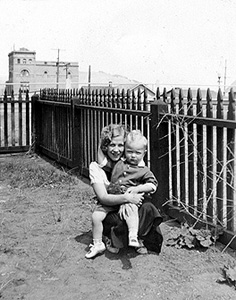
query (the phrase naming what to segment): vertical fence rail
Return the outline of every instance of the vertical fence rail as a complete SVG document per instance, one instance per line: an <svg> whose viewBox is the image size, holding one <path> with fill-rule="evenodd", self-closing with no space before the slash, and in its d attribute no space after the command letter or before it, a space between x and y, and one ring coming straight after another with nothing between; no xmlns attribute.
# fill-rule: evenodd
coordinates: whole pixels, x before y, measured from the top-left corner
<svg viewBox="0 0 236 300"><path fill-rule="evenodd" d="M19 111L18 115L19 131L19 145L22 146L23 144L23 137L22 130L21 130L23 126L23 121L22 106L23 106L22 95L21 91L20 89L19 96L19 109L18 107Z"/></svg>
<svg viewBox="0 0 236 300"><path fill-rule="evenodd" d="M180 166L180 197L179 201L185 204L186 206L186 166L185 159L186 149L185 144L186 134L185 127L186 127L184 122L181 122L180 126L179 127L179 134L180 156L179 160ZM180 90L179 97L179 113L182 117L184 114L184 107L182 90Z"/></svg>
<svg viewBox="0 0 236 300"><path fill-rule="evenodd" d="M235 176L234 171L235 148L235 130L233 129L229 129L228 127L227 132L227 226L229 230L233 231L234 229L234 221L235 223L234 216L235 218L234 213L235 209L234 208L235 204L234 203L235 197L234 176ZM228 120L235 120L235 100L234 98L232 88L229 94L228 118Z"/></svg>
<svg viewBox="0 0 236 300"><path fill-rule="evenodd" d="M177 137L178 139L177 131L177 127L178 129L176 122L171 122L171 154L170 152L171 158L171 162L172 168L171 172L172 176L172 188L173 204L177 204L178 195L177 180L177 142L178 144ZM175 91L176 90L172 89L171 94L171 104L170 108L171 110L171 114L176 114L176 106Z"/></svg>
<svg viewBox="0 0 236 300"><path fill-rule="evenodd" d="M7 94L5 90L4 100L3 101L4 105L3 109L4 107L4 141L5 147L8 147L8 103Z"/></svg>
<svg viewBox="0 0 236 300"><path fill-rule="evenodd" d="M12 90L11 100L11 104L10 102L11 108L11 143L14 148L15 144L15 110L14 97L14 93Z"/></svg>
<svg viewBox="0 0 236 300"><path fill-rule="evenodd" d="M159 89L157 89L156 94L156 99L151 106L151 111L150 134L150 160L151 162L150 167L153 172L158 180L158 189L154 196L156 205L160 208L163 209L170 200L169 191L171 187L168 179L170 174L169 169L169 124L168 120L164 120L163 116L168 113L168 108L167 104L163 101L166 97L161 98Z"/></svg>
<svg viewBox="0 0 236 300"><path fill-rule="evenodd" d="M207 178L206 183L207 181L206 198L207 213L208 221L210 222L212 221L213 213L213 126L207 126L206 133L207 137L206 147L207 145L207 158L206 156L207 163L207 167L206 174ZM211 94L209 88L207 91L207 118L212 118L213 116L213 112L212 99Z"/></svg>
<svg viewBox="0 0 236 300"><path fill-rule="evenodd" d="M220 225L225 225L224 218L223 195L223 191L224 185L223 187L224 180L223 182L224 170L224 153L225 149L224 144L224 131L222 127L217 127L216 130L216 143L217 147L216 154L216 203L217 210L216 211L218 217L218 221ZM223 118L223 98L221 90L219 90L217 97L217 113L216 115L217 119L222 120Z"/></svg>
<svg viewBox="0 0 236 300"><path fill-rule="evenodd" d="M30 105L29 92L27 89L26 93L25 106L26 111L25 115L26 123L25 122L26 130L26 144L29 145L30 143Z"/></svg>
<svg viewBox="0 0 236 300"><path fill-rule="evenodd" d="M203 148L203 125L198 124L196 129L197 137L196 135L197 153L196 157L197 161L197 214L198 216L202 216L202 212L204 211L204 204L203 206L204 200L204 192L203 185L204 181L203 160L204 153ZM196 113L198 117L203 117L203 113L202 96L200 89L198 89L197 94L197 104Z"/></svg>
<svg viewBox="0 0 236 300"><path fill-rule="evenodd" d="M196 214L195 207L194 199L195 195L195 187L196 189L194 178L195 171L194 168L195 168L194 163L194 140L193 121L188 124L187 130L188 138L187 136L188 154L188 200L189 212L192 214ZM190 89L188 90L187 103L187 115L189 116L193 116L193 102L192 93Z"/></svg>

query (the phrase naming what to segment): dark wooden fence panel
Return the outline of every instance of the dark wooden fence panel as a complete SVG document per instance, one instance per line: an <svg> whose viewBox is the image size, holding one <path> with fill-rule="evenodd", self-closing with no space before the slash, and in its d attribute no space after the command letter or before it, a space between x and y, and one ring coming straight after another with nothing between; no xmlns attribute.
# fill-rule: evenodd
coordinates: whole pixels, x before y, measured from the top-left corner
<svg viewBox="0 0 236 300"><path fill-rule="evenodd" d="M35 147L36 151L52 158L65 165L80 169L81 174L88 177L88 169L90 162L96 160L97 156L97 152L101 129L105 126L111 123L122 123L132 129L137 128L148 135L149 131L149 117L150 113L148 110L146 93L141 97L139 92L139 98L137 102L135 95L128 90L127 92L112 89L91 91L87 89L76 90L71 93L54 90L41 90L39 100L37 97L33 98L34 106L33 104L34 111L33 115L36 122L34 127ZM149 164L149 153L146 160ZM139 100L139 106L136 104ZM138 122L140 127L136 126Z"/></svg>
<svg viewBox="0 0 236 300"><path fill-rule="evenodd" d="M37 129L39 133L38 137L36 141L37 145L36 146L37 151L48 156L49 156L59 162L68 166L73 167L73 144L72 140L73 132L73 118L72 120L73 113L73 109L71 103L58 102L50 100L51 101L44 100L40 100L37 104L37 110L38 116L41 116L41 120L37 124Z"/></svg>
<svg viewBox="0 0 236 300"><path fill-rule="evenodd" d="M140 106L137 108L137 101L135 95L128 90L125 92L123 89L122 92L113 89L101 90L90 93L90 91L81 89L77 97L72 98L75 108L75 114L79 116L81 129L77 138L84 147L81 150L80 154L81 166L80 164L81 174L88 177L88 172L89 164L97 158L98 143L100 138L101 129L105 126L112 123L121 123L130 128L131 129L139 129L145 133L149 133L149 117L150 113L146 104L146 94L144 93L142 99L140 96ZM146 158L148 164L149 153ZM140 127L137 126L139 123ZM140 109L133 109L138 108Z"/></svg>
<svg viewBox="0 0 236 300"><path fill-rule="evenodd" d="M29 93L27 90L23 97L23 95L20 89L18 98L15 97L13 92L9 98L5 90L3 99L0 99L0 154L13 153L21 152L25 152L29 150L31 145L31 101L29 98Z"/></svg>
<svg viewBox="0 0 236 300"><path fill-rule="evenodd" d="M176 181L180 183L176 207L176 190L168 186L170 192L167 198L167 191L162 190L166 195L164 199L159 195L162 199L161 203L165 204L163 208L169 215L183 222L187 220L191 223L199 226L204 224L209 227L214 226L222 226L225 228L224 233L220 240L224 243L229 243L231 247L236 248L236 242L234 238L236 222L235 207L235 190L236 182L234 174L234 170L236 161L235 154L235 132L236 128L235 111L235 102L233 90L230 91L228 100L224 99L224 104L221 90L218 90L217 101L212 100L210 89L207 91L206 98L202 100L201 91L199 90L196 98L192 98L191 89L183 100L182 90L179 90L179 100L176 96L173 110L173 91L168 98L168 100L164 91L161 98L157 92L157 98L171 108L165 108L165 112L158 112L158 117L152 105L152 124L155 122L153 118L159 123L157 128L167 127L168 123L179 124L179 134L172 134L171 125L166 131L170 146L171 157L172 161L173 152L176 152L177 173L171 163L168 170L162 171L172 184ZM158 170L163 169L169 164L168 160L156 159L155 154L151 152L151 167L155 170L159 180L160 176ZM151 139L160 144L158 129L155 134L151 129ZM228 111L227 116L222 106L228 104ZM155 149L155 153L157 154L160 149ZM173 176L180 177L173 180ZM168 157L163 154L162 157Z"/></svg>
<svg viewBox="0 0 236 300"><path fill-rule="evenodd" d="M173 92L171 93L169 101L170 109L168 113L162 114L162 122L171 122L180 126L183 132L179 131L178 135L170 131L169 139L172 163L169 168L169 177L172 183L180 182L180 187L179 196L177 200L178 206L190 216L198 223L200 222L223 226L232 233L235 230L236 218L234 206L235 192L235 183L234 168L236 160L235 155L235 132L236 128L235 113L235 101L233 91L229 92L228 107L228 112L227 117L223 111L223 100L221 90L218 91L216 106L213 103L210 90L207 91L205 102L205 107L203 107L203 101L200 90L198 90L196 99L193 99L191 90L189 90L183 105L183 96L180 90L178 103L173 104ZM170 189L169 204L176 205L176 191L175 186ZM173 152L177 157L176 161L177 167L177 173L173 165ZM167 212L173 211L173 206L167 208ZM151 165L154 163L151 158ZM180 178L172 179L176 176ZM186 109L184 113L184 105Z"/></svg>

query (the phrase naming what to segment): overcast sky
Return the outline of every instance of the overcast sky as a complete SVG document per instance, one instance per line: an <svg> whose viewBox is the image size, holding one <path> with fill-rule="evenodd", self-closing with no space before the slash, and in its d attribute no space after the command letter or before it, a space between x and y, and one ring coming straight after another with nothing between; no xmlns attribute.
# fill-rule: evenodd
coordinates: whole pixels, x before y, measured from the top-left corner
<svg viewBox="0 0 236 300"><path fill-rule="evenodd" d="M236 80L236 0L0 0L0 29L1 33L0 62L0 76L8 75L8 53L14 49L17 50L21 47L36 51L36 60L57 60L57 53L56 49L60 49L60 61L78 61L81 71L87 71L90 64L93 71L102 71L112 74L118 74L147 83L174 84L199 85L217 85L219 72L223 85L225 73L227 77L227 86Z"/></svg>

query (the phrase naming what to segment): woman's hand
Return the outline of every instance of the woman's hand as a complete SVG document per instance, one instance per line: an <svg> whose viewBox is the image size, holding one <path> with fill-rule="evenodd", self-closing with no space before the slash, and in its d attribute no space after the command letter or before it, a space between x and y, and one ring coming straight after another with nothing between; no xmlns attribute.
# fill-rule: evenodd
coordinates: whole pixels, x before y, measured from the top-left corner
<svg viewBox="0 0 236 300"><path fill-rule="evenodd" d="M124 194L128 202L132 203L137 205L138 207L142 205L142 201L144 198L144 193L137 193L139 194L127 192Z"/></svg>

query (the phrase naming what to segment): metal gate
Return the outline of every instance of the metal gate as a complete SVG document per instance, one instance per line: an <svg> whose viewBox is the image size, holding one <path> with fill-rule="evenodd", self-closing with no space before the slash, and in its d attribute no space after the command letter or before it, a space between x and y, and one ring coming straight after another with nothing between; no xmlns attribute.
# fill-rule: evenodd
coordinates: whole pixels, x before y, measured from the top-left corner
<svg viewBox="0 0 236 300"><path fill-rule="evenodd" d="M29 91L23 92L20 90L18 95L13 94L10 96L8 96L5 90L4 96L0 100L0 154L15 153L21 152L25 152L29 150L31 145L31 101L29 97Z"/></svg>

